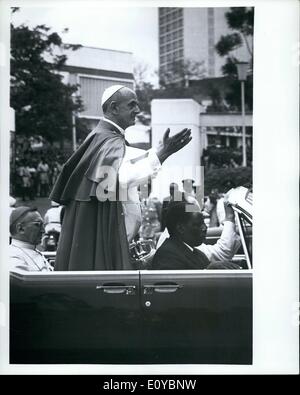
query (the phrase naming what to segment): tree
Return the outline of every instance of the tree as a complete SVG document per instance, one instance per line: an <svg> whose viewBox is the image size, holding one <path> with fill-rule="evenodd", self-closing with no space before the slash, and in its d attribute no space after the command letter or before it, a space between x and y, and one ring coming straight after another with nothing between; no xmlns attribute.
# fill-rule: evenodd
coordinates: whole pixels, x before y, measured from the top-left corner
<svg viewBox="0 0 300 395"><path fill-rule="evenodd" d="M249 72L245 86L245 99L246 105L249 110L252 110L253 104L253 78L252 74L253 66L253 51L252 46L254 22L254 8L248 7L232 7L225 15L228 27L234 32L222 37L216 45L216 50L219 55L227 57L225 65L222 68L223 75L228 76L232 78L231 90L226 94L226 100L230 105L232 110L240 110L241 103L240 94L240 83L237 79L237 68L236 63L238 60L234 54L234 52L243 45L246 47L250 58L249 65Z"/></svg>
<svg viewBox="0 0 300 395"><path fill-rule="evenodd" d="M234 33L224 36L222 35L219 41L216 45L216 50L220 56L224 56L228 55L243 45L244 42L251 59L251 67L252 65L253 56L252 43L253 36L254 18L254 8L248 7L231 7L229 12L228 10L225 15L228 27L232 30L235 30Z"/></svg>
<svg viewBox="0 0 300 395"><path fill-rule="evenodd" d="M139 103L141 111L139 115L139 120L144 124L148 124L150 119L151 109L151 100L153 99L155 90L153 84L150 82L146 81L147 77L148 70L148 66L143 63L135 63L133 71L135 83L135 89Z"/></svg>
<svg viewBox="0 0 300 395"><path fill-rule="evenodd" d="M237 168L222 168L210 170L205 174L205 190L204 192L207 196L211 191L213 189L218 189L218 191L224 193L233 187L240 186L244 186L248 188L252 186L252 167L239 167Z"/></svg>
<svg viewBox="0 0 300 395"><path fill-rule="evenodd" d="M223 97L224 93L222 96L220 87L214 86L211 83L210 90L210 94L211 104L209 104L206 108L206 112L209 113L217 113L228 112L228 106L226 102Z"/></svg>
<svg viewBox="0 0 300 395"><path fill-rule="evenodd" d="M167 89L177 88L179 87L184 88L189 86L189 80L194 79L201 79L205 77L205 73L204 62L198 62L188 59L186 60L175 60L166 68L161 67L159 71L159 83L162 88Z"/></svg>
<svg viewBox="0 0 300 395"><path fill-rule="evenodd" d="M142 62L138 62L134 64L133 71L135 85L135 89L140 90L142 90L145 85L145 84L149 84L149 82L147 82L147 80L149 73L149 68L148 64Z"/></svg>
<svg viewBox="0 0 300 395"><path fill-rule="evenodd" d="M61 74L67 58L63 51L67 49L75 50L80 46L63 44L62 40L58 33L52 32L50 28L44 25L39 25L31 29L24 24L15 27L12 22L11 27L11 106L16 112L16 133L24 136L39 135L51 142L71 137L72 123L71 111L78 111L82 109L82 103L79 96L73 102L72 95L77 89L77 85L67 85L62 82L63 78Z"/></svg>

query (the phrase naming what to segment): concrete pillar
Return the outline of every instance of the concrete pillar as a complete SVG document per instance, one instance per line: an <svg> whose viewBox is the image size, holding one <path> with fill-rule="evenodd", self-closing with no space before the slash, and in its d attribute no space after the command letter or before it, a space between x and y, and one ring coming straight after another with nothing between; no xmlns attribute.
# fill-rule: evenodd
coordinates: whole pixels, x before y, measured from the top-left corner
<svg viewBox="0 0 300 395"><path fill-rule="evenodd" d="M203 184L200 165L201 155L203 147L201 143L200 128L200 114L203 110L202 106L192 99L154 99L151 104L152 122L152 147L156 147L163 136L165 131L169 127L171 131L170 136L178 132L184 128L190 128L192 132L192 141L186 147L174 154L165 161L159 174L153 182L153 191L160 200L169 195L169 183L176 182L182 191L182 179L193 178L196 185Z"/></svg>

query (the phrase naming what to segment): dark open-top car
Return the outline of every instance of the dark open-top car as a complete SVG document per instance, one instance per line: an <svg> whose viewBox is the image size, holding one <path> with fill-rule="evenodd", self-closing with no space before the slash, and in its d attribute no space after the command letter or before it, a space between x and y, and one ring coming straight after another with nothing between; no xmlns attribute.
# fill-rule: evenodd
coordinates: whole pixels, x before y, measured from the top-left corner
<svg viewBox="0 0 300 395"><path fill-rule="evenodd" d="M123 271L68 272L11 272L10 299L10 363L15 364L31 363L131 364L162 364L185 363L226 364L252 364L252 195L246 188L238 188L233 191L230 201L235 212L237 224L242 241L242 249L233 261L243 262L243 270L199 270L163 271L145 270ZM212 243L219 234L208 234L208 242Z"/></svg>

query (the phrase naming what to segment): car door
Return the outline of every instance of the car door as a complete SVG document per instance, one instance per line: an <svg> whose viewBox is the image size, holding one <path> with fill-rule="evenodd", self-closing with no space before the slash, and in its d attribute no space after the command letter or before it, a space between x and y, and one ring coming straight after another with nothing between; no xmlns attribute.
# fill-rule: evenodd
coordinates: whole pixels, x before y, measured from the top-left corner
<svg viewBox="0 0 300 395"><path fill-rule="evenodd" d="M136 362L141 334L141 325L139 295L139 271L89 272L65 272L37 273L20 271L11 274L10 299L10 363L125 363Z"/></svg>
<svg viewBox="0 0 300 395"><path fill-rule="evenodd" d="M190 363L219 364L250 364L252 360L252 270L246 270L199 270L161 271L141 271L141 299L143 315L144 335L144 347L145 359L152 363Z"/></svg>

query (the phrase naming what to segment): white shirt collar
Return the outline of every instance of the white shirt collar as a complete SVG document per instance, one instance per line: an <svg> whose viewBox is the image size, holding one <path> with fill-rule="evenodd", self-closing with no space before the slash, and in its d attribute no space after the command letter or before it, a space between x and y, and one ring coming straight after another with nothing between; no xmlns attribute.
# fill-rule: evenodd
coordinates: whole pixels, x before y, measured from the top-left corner
<svg viewBox="0 0 300 395"><path fill-rule="evenodd" d="M193 248L187 244L188 243L183 242L192 252L193 250Z"/></svg>
<svg viewBox="0 0 300 395"><path fill-rule="evenodd" d="M11 246L12 245L13 245L17 247L30 249L35 250L35 248L36 246L28 242L22 241L12 238Z"/></svg>
<svg viewBox="0 0 300 395"><path fill-rule="evenodd" d="M123 135L125 134L125 130L118 125L114 122L104 116L105 117L100 118L107 122L111 124L119 130Z"/></svg>

